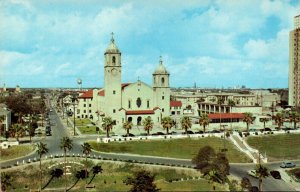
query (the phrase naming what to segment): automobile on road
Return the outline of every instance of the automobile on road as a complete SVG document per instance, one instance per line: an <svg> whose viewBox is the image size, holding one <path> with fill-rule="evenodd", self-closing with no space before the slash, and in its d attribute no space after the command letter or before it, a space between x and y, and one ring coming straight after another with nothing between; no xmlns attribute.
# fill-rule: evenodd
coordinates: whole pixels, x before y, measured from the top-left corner
<svg viewBox="0 0 300 192"><path fill-rule="evenodd" d="M279 171L273 170L269 172L271 173L270 174L273 178L277 179L281 179L281 176Z"/></svg>
<svg viewBox="0 0 300 192"><path fill-rule="evenodd" d="M256 170L250 170L246 173L249 173L247 174L253 177L258 178L257 173L256 175Z"/></svg>
<svg viewBox="0 0 300 192"><path fill-rule="evenodd" d="M279 166L282 168L292 168L296 166L294 163L285 161L286 162L284 162Z"/></svg>

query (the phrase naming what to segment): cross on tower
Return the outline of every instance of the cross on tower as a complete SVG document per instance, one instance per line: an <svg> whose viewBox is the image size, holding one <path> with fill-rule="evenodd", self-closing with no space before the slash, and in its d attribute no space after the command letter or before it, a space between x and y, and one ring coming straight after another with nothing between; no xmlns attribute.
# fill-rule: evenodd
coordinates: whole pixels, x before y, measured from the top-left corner
<svg viewBox="0 0 300 192"><path fill-rule="evenodd" d="M111 32L111 37L112 35L111 40L113 43L114 41L114 34L115 33Z"/></svg>

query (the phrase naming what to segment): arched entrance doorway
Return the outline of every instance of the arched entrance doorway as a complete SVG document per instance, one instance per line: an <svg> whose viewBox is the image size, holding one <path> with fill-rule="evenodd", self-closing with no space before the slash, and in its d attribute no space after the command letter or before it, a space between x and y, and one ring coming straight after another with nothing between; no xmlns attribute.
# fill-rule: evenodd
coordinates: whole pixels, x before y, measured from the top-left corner
<svg viewBox="0 0 300 192"><path fill-rule="evenodd" d="M132 117L128 117L128 122L132 122Z"/></svg>
<svg viewBox="0 0 300 192"><path fill-rule="evenodd" d="M141 125L142 117L140 115L137 119L137 125Z"/></svg>

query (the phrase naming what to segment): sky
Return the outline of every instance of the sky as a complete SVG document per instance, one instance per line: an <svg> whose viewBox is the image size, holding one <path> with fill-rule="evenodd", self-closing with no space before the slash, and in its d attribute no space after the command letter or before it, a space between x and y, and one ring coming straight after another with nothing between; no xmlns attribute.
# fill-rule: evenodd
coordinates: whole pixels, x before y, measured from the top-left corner
<svg viewBox="0 0 300 192"><path fill-rule="evenodd" d="M77 78L82 79L82 87L102 87L104 79L103 64L105 51L111 39L111 32L114 33L115 42L122 53L122 82L134 82L138 79L152 85L152 74L159 63L160 55L170 75L170 87L192 87L196 83L197 87L206 88L224 88L244 85L250 88L288 88L288 59L289 31L293 29L293 17L300 14L300 1L296 0L219 0L168 0L136 1L78 0L0 0L0 88L5 83L7 87L14 87L18 85L22 87L63 87L77 88Z"/></svg>

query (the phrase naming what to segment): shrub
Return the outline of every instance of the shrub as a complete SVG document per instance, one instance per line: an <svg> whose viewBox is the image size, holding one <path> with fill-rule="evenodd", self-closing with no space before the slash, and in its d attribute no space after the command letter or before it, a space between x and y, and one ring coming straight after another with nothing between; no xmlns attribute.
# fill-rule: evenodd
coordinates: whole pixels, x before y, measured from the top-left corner
<svg viewBox="0 0 300 192"><path fill-rule="evenodd" d="M258 135L258 132L255 132L255 135Z"/></svg>
<svg viewBox="0 0 300 192"><path fill-rule="evenodd" d="M272 132L271 130L271 134L274 134L273 130Z"/></svg>

